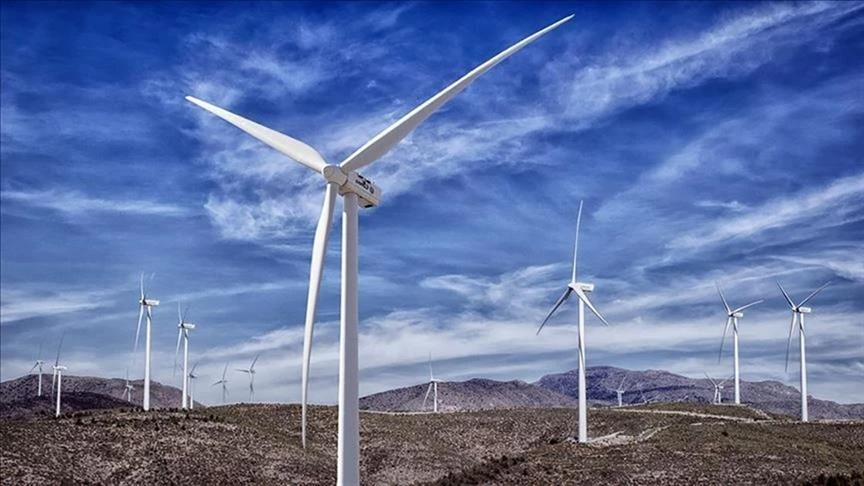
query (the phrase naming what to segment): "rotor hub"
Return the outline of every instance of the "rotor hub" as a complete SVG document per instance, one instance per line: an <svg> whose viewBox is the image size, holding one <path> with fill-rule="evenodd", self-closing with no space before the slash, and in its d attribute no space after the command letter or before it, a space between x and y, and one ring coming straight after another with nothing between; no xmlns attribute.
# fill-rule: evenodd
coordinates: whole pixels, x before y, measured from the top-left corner
<svg viewBox="0 0 864 486"><path fill-rule="evenodd" d="M345 173L340 167L333 165L327 165L322 170L322 174L327 182L337 184L339 194L343 196L349 193L354 193L358 195L359 205L364 208L374 207L379 204L381 192L380 188L367 178L356 172Z"/></svg>

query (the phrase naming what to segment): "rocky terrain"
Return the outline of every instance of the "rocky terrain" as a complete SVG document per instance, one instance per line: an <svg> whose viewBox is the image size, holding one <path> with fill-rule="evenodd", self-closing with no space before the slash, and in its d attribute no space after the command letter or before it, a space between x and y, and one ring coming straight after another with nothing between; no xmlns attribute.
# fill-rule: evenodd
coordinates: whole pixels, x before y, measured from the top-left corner
<svg viewBox="0 0 864 486"><path fill-rule="evenodd" d="M463 382L443 382L438 384L438 397L439 411L467 411L502 408L529 407L560 407L573 406L577 400L560 393L538 386L519 381L504 382L485 379L473 379ZM428 383L392 390L367 396L360 399L360 407L364 410L392 411L429 411L433 406L433 395L430 393L424 410L423 403L428 387Z"/></svg>
<svg viewBox="0 0 864 486"><path fill-rule="evenodd" d="M580 445L569 439L575 427L575 412L569 408L525 408L455 413L361 413L361 476L363 484L408 485L500 484L505 485L635 484L644 485L725 484L836 484L838 478L859 482L864 468L864 422L804 423L766 417L766 413L743 407L678 403L667 408L660 404L619 409L611 408L593 409L590 414L589 433L594 442ZM185 413L167 410L148 412L121 410L77 412L63 417L5 422L0 429L0 470L6 484L334 484L336 463L337 413L335 407L311 407L309 449L303 452L299 435L300 408L293 405L237 405L211 408Z"/></svg>
<svg viewBox="0 0 864 486"><path fill-rule="evenodd" d="M647 402L679 402L710 403L713 396L713 385L706 379L694 379L660 370L636 371L604 366L586 368L588 401L598 405L617 405L616 389L625 378L623 401L626 405ZM776 381L753 382L741 380L741 402L767 412L795 416L800 415L800 394L797 389ZM811 419L864 419L864 404L841 404L811 397L808 402ZM534 384L574 398L578 396L577 389L578 376L576 370L563 373L546 375ZM734 396L734 386L730 380L722 391L723 401L732 401Z"/></svg>
<svg viewBox="0 0 864 486"><path fill-rule="evenodd" d="M63 412L67 412L90 409L141 406L143 384L143 380L129 380L134 387L131 402L124 400L125 380L116 378L105 378L64 375L62 379L62 395L61 406ZM38 382L38 375L29 375L0 383L0 419L21 418L37 415L44 410L46 403L53 413L53 405L50 401L52 375L43 373L43 399L37 398ZM151 380L151 407L156 408L166 408L179 407L183 391Z"/></svg>

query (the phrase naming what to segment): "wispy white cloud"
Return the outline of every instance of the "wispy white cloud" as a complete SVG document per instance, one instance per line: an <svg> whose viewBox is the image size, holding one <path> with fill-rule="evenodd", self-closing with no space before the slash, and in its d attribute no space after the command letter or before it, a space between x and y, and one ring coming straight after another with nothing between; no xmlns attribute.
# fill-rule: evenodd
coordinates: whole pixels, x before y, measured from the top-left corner
<svg viewBox="0 0 864 486"><path fill-rule="evenodd" d="M50 189L52 190L5 190L0 193L2 199L32 207L48 209L74 216L86 215L92 213L115 213L170 217L180 217L187 216L193 213L190 209L173 204L142 200L114 200L91 197L76 191Z"/></svg>
<svg viewBox="0 0 864 486"><path fill-rule="evenodd" d="M110 291L78 291L74 290L43 292L20 290L4 285L0 289L0 322L4 325L14 322L37 317L43 317L98 309L108 307L116 303L112 297L117 294Z"/></svg>

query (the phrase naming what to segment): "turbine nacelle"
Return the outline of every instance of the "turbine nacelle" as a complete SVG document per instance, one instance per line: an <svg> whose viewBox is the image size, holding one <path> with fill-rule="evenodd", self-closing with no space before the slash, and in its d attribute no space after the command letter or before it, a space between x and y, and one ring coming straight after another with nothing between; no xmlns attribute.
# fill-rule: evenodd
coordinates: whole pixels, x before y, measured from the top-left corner
<svg viewBox="0 0 864 486"><path fill-rule="evenodd" d="M803 314L808 314L812 312L812 308L804 306L800 306L795 309L795 313L796 312Z"/></svg>
<svg viewBox="0 0 864 486"><path fill-rule="evenodd" d="M153 307L158 306L160 301L159 300L151 299L144 298L139 301L140 304L146 306Z"/></svg>
<svg viewBox="0 0 864 486"><path fill-rule="evenodd" d="M729 314L730 317L738 318L742 318L744 314L742 313L744 312L734 312Z"/></svg>
<svg viewBox="0 0 864 486"><path fill-rule="evenodd" d="M192 330L196 328L195 324L183 322L179 324L178 323L178 328L186 330Z"/></svg>
<svg viewBox="0 0 864 486"><path fill-rule="evenodd" d="M568 286L574 290L579 289L586 293L593 292L595 285L591 283L576 282L571 282Z"/></svg>
<svg viewBox="0 0 864 486"><path fill-rule="evenodd" d="M338 193L343 196L349 193L354 193L358 195L359 203L360 207L367 208L377 206L380 201L381 189L367 178L356 172L349 172L347 175L340 167L333 165L327 165L322 170L322 174L328 183L334 183L339 186Z"/></svg>

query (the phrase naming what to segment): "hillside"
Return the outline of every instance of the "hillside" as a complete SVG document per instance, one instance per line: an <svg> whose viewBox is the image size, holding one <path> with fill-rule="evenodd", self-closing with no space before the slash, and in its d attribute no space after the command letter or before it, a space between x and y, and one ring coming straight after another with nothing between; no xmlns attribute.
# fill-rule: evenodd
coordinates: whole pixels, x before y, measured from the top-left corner
<svg viewBox="0 0 864 486"><path fill-rule="evenodd" d="M765 420L739 407L678 404L676 409L597 409L590 412L589 435L598 439L587 445L578 445L567 439L575 428L575 414L568 408L488 410L479 412L422 414L361 413L361 477L363 484L394 485L502 484L507 485L631 484L650 485L719 484L796 484L838 474L850 476L864 472L864 423L799 423L789 420ZM146 413L123 411L85 412L64 418L9 422L0 427L0 466L4 479L16 484L81 483L114 484L331 484L335 481L337 412L335 407L312 407L310 413L310 447L303 452L299 440L299 406L265 405L235 405L183 413L164 411ZM742 412L733 416L724 416L731 408ZM683 405L699 408L681 411Z"/></svg>
<svg viewBox="0 0 864 486"><path fill-rule="evenodd" d="M694 379L660 370L635 371L612 367L586 367L588 401L602 406L617 404L616 389L626 374L624 404L636 404L646 402L677 402L710 403L713 396L713 387L707 379ZM742 403L768 412L796 416L800 414L800 395L798 389L776 381L752 382L741 380ZM811 396L809 403L810 419L864 419L864 404L839 404L832 401L816 399ZM574 370L568 372L546 375L534 384L571 397L577 397L578 373ZM732 383L728 381L723 391L723 402L733 401L734 391Z"/></svg>
<svg viewBox="0 0 864 486"><path fill-rule="evenodd" d="M113 408L109 406L101 406L112 403L109 399L121 402L126 406L142 406L142 398L143 380L135 380L129 381L134 387L131 403L122 398L125 390L125 380L117 378L86 377L70 375L64 375L62 381L62 393L64 409L68 397L80 394L78 402L69 401L69 411L93 408ZM7 410L14 402L19 410L23 410L27 404L33 404L36 413L41 405L37 398L38 376L33 374L0 383L0 402ZM172 408L180 406L183 391L151 380L151 407L156 408ZM51 374L43 374L43 398L51 394ZM89 395L102 395L107 401L100 406L100 400Z"/></svg>
<svg viewBox="0 0 864 486"><path fill-rule="evenodd" d="M487 409L525 407L560 407L573 405L576 401L565 395L534 385L519 381L504 382L486 379L473 379L463 382L443 382L438 384L438 395L439 411L469 411ZM360 407L364 410L393 411L423 411L423 400L428 388L429 383L386 391L360 398ZM431 393L427 402L426 411L431 410L433 402Z"/></svg>

